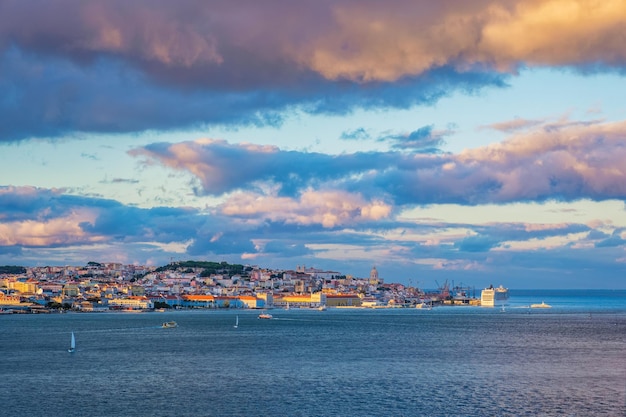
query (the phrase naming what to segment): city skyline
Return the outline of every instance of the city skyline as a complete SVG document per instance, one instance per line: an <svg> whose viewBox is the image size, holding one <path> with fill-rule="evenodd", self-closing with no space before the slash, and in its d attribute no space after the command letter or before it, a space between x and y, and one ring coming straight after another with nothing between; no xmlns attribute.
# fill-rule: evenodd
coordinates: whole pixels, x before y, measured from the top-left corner
<svg viewBox="0 0 626 417"><path fill-rule="evenodd" d="M89 261L160 266L175 260L208 260L292 270L300 265L365 277L375 265L385 281L431 287L446 280L478 287L501 284L510 288L626 288L626 101L626 45L621 41L626 20L626 4L620 1L563 0L495 1L369 1L233 2L87 0L46 2L0 2L0 265L84 265Z"/></svg>

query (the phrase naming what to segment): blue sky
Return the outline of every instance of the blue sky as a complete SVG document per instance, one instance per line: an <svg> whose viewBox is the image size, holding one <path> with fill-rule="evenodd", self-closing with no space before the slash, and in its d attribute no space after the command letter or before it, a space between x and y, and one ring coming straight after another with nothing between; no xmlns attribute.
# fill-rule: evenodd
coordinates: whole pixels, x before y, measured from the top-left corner
<svg viewBox="0 0 626 417"><path fill-rule="evenodd" d="M0 182L0 264L37 265L79 265L92 261L161 265L177 259L216 260L288 269L303 265L364 277L374 264L384 280L431 287L446 280L477 287L502 284L512 288L626 288L626 155L625 46L620 40L626 8L622 1L597 2L580 0L486 1L339 1L268 2L184 1L58 1L53 4L31 0L0 2Z"/></svg>

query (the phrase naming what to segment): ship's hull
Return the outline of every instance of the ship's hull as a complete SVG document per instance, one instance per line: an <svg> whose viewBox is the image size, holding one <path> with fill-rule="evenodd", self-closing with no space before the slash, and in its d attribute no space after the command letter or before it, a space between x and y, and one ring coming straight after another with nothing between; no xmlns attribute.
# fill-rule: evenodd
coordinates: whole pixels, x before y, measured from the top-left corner
<svg viewBox="0 0 626 417"><path fill-rule="evenodd" d="M481 295L481 306L491 307L505 305L507 304L509 296L508 289L501 286L497 288L490 287L482 290Z"/></svg>

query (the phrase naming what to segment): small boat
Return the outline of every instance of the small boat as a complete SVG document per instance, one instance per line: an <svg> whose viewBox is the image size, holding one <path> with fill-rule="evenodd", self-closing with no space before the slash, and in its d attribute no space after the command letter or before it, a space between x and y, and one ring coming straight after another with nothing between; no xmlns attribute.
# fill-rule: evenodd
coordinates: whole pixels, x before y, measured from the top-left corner
<svg viewBox="0 0 626 417"><path fill-rule="evenodd" d="M236 317L236 321L234 326L232 327L237 328L238 328L238 324L239 320L237 315Z"/></svg>
<svg viewBox="0 0 626 417"><path fill-rule="evenodd" d="M259 314L258 318L261 319L271 319L274 317L271 314L267 313L261 313L263 314Z"/></svg>
<svg viewBox="0 0 626 417"><path fill-rule="evenodd" d="M164 322L161 327L164 328L174 328L178 326L176 322L174 321L170 321L168 322Z"/></svg>
<svg viewBox="0 0 626 417"><path fill-rule="evenodd" d="M76 349L76 345L74 333L72 331L71 335L70 346L68 350L69 353L74 353Z"/></svg>
<svg viewBox="0 0 626 417"><path fill-rule="evenodd" d="M432 302L429 303L423 302L420 303L415 305L415 308L429 310L433 309L432 308Z"/></svg>
<svg viewBox="0 0 626 417"><path fill-rule="evenodd" d="M549 305L542 301L542 303L540 304L531 304L530 308L551 308L551 305Z"/></svg>

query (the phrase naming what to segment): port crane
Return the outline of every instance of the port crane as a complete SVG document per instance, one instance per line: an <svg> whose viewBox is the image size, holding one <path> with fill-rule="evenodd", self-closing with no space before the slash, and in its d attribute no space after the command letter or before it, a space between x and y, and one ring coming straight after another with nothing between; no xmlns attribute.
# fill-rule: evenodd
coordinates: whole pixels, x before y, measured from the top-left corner
<svg viewBox="0 0 626 417"><path fill-rule="evenodd" d="M446 278L443 285L440 285L435 279L435 283L436 282L441 299L446 299L450 296L449 285L449 284Z"/></svg>

